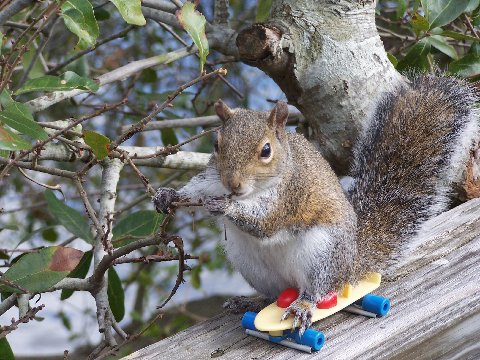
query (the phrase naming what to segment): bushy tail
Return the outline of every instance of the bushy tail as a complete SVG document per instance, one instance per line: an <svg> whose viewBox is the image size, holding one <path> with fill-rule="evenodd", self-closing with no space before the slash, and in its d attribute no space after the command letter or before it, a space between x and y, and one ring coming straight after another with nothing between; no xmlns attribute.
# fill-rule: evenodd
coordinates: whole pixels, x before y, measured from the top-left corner
<svg viewBox="0 0 480 360"><path fill-rule="evenodd" d="M400 255L401 250L423 222L445 210L448 204L448 196L452 183L466 165L470 149L474 140L478 140L478 117L475 108L477 96L473 87L458 79L445 77L419 76L408 85L386 96L378 107L372 121L356 146L353 173L355 183L352 195L353 204L358 216L358 245L360 272L380 269Z"/></svg>

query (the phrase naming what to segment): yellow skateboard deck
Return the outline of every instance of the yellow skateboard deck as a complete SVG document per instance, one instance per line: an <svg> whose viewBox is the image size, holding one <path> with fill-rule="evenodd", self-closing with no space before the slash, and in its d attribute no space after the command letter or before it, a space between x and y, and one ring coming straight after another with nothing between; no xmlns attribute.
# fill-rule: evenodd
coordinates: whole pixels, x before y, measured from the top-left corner
<svg viewBox="0 0 480 360"><path fill-rule="evenodd" d="M348 284L337 294L337 305L328 309L320 309L316 308L313 314L312 322L315 322L325 318L347 307L379 287L381 282L381 275L378 273L370 273L355 286ZM254 321L255 328L259 331L275 332L278 331L289 330L292 328L293 320L293 315L281 322L281 318L286 308L277 307L276 302L259 311Z"/></svg>

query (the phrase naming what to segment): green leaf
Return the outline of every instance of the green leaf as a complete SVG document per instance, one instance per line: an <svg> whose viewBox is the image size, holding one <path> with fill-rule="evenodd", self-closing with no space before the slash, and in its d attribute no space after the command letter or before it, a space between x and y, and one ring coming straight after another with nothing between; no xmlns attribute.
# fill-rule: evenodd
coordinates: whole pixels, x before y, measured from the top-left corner
<svg viewBox="0 0 480 360"><path fill-rule="evenodd" d="M465 40L474 42L478 42L480 41L478 38L468 35L451 31L444 31L439 34L440 35L458 40Z"/></svg>
<svg viewBox="0 0 480 360"><path fill-rule="evenodd" d="M463 77L472 77L480 74L480 55L475 53L469 53L462 58L456 61L451 62L449 66L449 72L457 75Z"/></svg>
<svg viewBox="0 0 480 360"><path fill-rule="evenodd" d="M10 151L6 150L0 150L0 157L8 158L10 153Z"/></svg>
<svg viewBox="0 0 480 360"><path fill-rule="evenodd" d="M472 12L480 6L480 0L470 0L468 5L465 10L465 12Z"/></svg>
<svg viewBox="0 0 480 360"><path fill-rule="evenodd" d="M107 292L109 304L115 319L118 323L122 320L125 314L124 295L124 291L119 277L114 268L110 267L108 271L108 287Z"/></svg>
<svg viewBox="0 0 480 360"><path fill-rule="evenodd" d="M397 5L395 13L396 13L396 19L398 20L402 19L407 9L408 5L408 0L397 0Z"/></svg>
<svg viewBox="0 0 480 360"><path fill-rule="evenodd" d="M106 10L102 8L97 8L95 9L94 10L94 14L97 21L102 21L110 19L110 13Z"/></svg>
<svg viewBox="0 0 480 360"><path fill-rule="evenodd" d="M120 220L112 230L113 238L112 238L114 247L124 246L132 241L134 241L128 237L144 237L155 233L159 228L163 219L163 216L155 211L151 210L143 210L130 214Z"/></svg>
<svg viewBox="0 0 480 360"><path fill-rule="evenodd" d="M464 12L468 5L470 0L421 0L422 6L424 10L426 18L427 18L430 24L430 28L440 27L449 23L456 19L460 15Z"/></svg>
<svg viewBox="0 0 480 360"><path fill-rule="evenodd" d="M442 36L438 35L434 35L427 38L429 43L435 48L453 59L458 59L458 55L455 48L451 45L447 43L446 39Z"/></svg>
<svg viewBox="0 0 480 360"><path fill-rule="evenodd" d="M146 24L146 21L142 13L141 8L141 0L110 0L115 6L119 11L121 15L126 22L130 24L142 26Z"/></svg>
<svg viewBox="0 0 480 360"><path fill-rule="evenodd" d="M56 242L58 238L58 234L56 231L55 227L48 227L42 230L44 231L41 232L43 239L49 242Z"/></svg>
<svg viewBox="0 0 480 360"><path fill-rule="evenodd" d="M8 342L6 337L4 337L0 339L0 360L15 360L15 358L12 350Z"/></svg>
<svg viewBox="0 0 480 360"><path fill-rule="evenodd" d="M0 149L5 150L9 150L13 151L20 150L25 150L31 148L31 144L30 144L17 135L11 131L7 129L0 126Z"/></svg>
<svg viewBox="0 0 480 360"><path fill-rule="evenodd" d="M5 230L16 231L20 230L19 229L18 225L12 224L0 224L0 231Z"/></svg>
<svg viewBox="0 0 480 360"><path fill-rule="evenodd" d="M200 69L203 73L203 68L206 61L206 58L209 53L209 47L207 38L205 34L205 30L206 20L204 16L199 12L195 9L195 5L192 3L187 1L183 6L182 9L177 11L176 15L180 23L190 36L197 47L199 52L200 62Z"/></svg>
<svg viewBox="0 0 480 360"><path fill-rule="evenodd" d="M164 146L170 145L174 145L178 144L178 140L174 130L171 128L166 128L161 130L161 138Z"/></svg>
<svg viewBox="0 0 480 360"><path fill-rule="evenodd" d="M102 160L108 156L109 152L109 145L112 141L107 137L94 131L84 130L83 135L85 143L91 147L94 154L98 160Z"/></svg>
<svg viewBox="0 0 480 360"><path fill-rule="evenodd" d="M266 21L269 17L272 4L273 0L259 0L257 5L256 22L262 22Z"/></svg>
<svg viewBox="0 0 480 360"><path fill-rule="evenodd" d="M48 208L54 218L69 231L73 234L80 238L81 238L90 243L94 242L93 241L89 226L82 214L70 207L66 205L61 201L56 198L54 194L51 190L46 190L44 194L45 198L47 202Z"/></svg>
<svg viewBox="0 0 480 360"><path fill-rule="evenodd" d="M424 38L412 46L409 51L406 55L398 64L396 68L399 72L410 68L415 68L421 70L427 70L428 66L427 55L429 54L431 47L430 43Z"/></svg>
<svg viewBox="0 0 480 360"><path fill-rule="evenodd" d="M141 75L139 80L142 82L147 83L155 83L158 79L157 74L155 70L151 68L147 68L147 69L142 70Z"/></svg>
<svg viewBox="0 0 480 360"><path fill-rule="evenodd" d="M16 91L16 95L36 91L64 91L76 89L80 89L95 92L99 90L99 85L94 81L88 78L82 77L71 71L67 71L61 76L57 76L47 75L27 81L24 86Z"/></svg>
<svg viewBox="0 0 480 360"><path fill-rule="evenodd" d="M202 267L200 266L195 266L191 269L190 273L192 286L197 289L199 289L201 286L201 279L200 275L202 270Z"/></svg>
<svg viewBox="0 0 480 360"><path fill-rule="evenodd" d="M418 36L420 33L428 31L428 30L430 26L428 20L424 17L417 13L414 13L411 20L412 27L415 32Z"/></svg>
<svg viewBox="0 0 480 360"><path fill-rule="evenodd" d="M418 9L420 5L421 0L414 0L413 3L413 10L415 13Z"/></svg>
<svg viewBox="0 0 480 360"><path fill-rule="evenodd" d="M45 131L34 119L32 114L29 109L25 104L13 101L5 106L3 111L0 112L0 121L6 124L12 128L35 139L42 140L48 139L48 135Z"/></svg>
<svg viewBox="0 0 480 360"><path fill-rule="evenodd" d="M397 58L392 54L388 52L387 53L387 57L389 60L393 65L395 67L397 66L398 62Z"/></svg>
<svg viewBox="0 0 480 360"><path fill-rule="evenodd" d="M9 90L5 89L0 93L0 105L4 106L3 107L10 103L14 101L11 96L11 92Z"/></svg>
<svg viewBox="0 0 480 360"><path fill-rule="evenodd" d="M79 38L76 48L80 50L83 50L94 45L99 34L99 30L97 22L95 18L93 8L90 2L86 0L68 0L61 6L61 14L64 20L66 27Z"/></svg>
<svg viewBox="0 0 480 360"><path fill-rule="evenodd" d="M27 290L31 293L37 293L47 291L65 277L77 266L83 255L82 251L72 248L60 246L45 247L36 253L28 253L23 256L7 270L1 279L7 280ZM7 291L20 293L20 291L5 285L0 285L0 291Z"/></svg>
<svg viewBox="0 0 480 360"><path fill-rule="evenodd" d="M70 278L79 278L84 279L86 276L90 267L91 261L92 261L93 253L92 251L86 251L80 261L73 271L67 276ZM66 300L67 299L73 294L74 290L70 290L66 289L62 290L60 299L62 300Z"/></svg>
<svg viewBox="0 0 480 360"><path fill-rule="evenodd" d="M37 50L34 46L30 46L29 50L25 53L21 60L23 68L24 69L28 69L31 63L34 59L35 57L35 62L34 63L28 75L28 78L31 79L44 75L45 71L43 66L38 56L36 59L35 54Z"/></svg>

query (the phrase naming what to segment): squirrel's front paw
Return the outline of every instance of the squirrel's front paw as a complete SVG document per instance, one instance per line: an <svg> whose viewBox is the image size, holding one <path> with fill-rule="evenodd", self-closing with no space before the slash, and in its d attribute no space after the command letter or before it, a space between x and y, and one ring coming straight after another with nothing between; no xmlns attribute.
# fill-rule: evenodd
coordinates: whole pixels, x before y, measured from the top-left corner
<svg viewBox="0 0 480 360"><path fill-rule="evenodd" d="M284 320L293 314L294 318L292 326L292 330L299 327L299 333L301 337L306 329L310 327L312 323L313 312L316 306L315 302L313 302L301 296L291 304L285 311L283 315L281 320Z"/></svg>
<svg viewBox="0 0 480 360"><path fill-rule="evenodd" d="M152 199L152 201L155 207L156 211L162 213L167 214L171 212L171 203L179 200L179 197L177 193L173 188L159 188Z"/></svg>
<svg viewBox="0 0 480 360"><path fill-rule="evenodd" d="M204 207L213 215L224 215L228 205L229 205L230 200L226 198L209 198L204 201Z"/></svg>

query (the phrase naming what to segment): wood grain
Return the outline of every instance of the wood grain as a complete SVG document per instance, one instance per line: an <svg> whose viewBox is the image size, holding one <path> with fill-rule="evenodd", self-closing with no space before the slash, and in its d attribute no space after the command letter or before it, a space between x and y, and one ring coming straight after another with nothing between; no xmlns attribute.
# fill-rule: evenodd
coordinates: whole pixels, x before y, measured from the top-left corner
<svg viewBox="0 0 480 360"><path fill-rule="evenodd" d="M391 298L392 308L387 317L374 320L341 312L314 325L326 334L326 345L317 353L309 355L245 335L240 325L240 315L223 314L188 329L127 356L124 360L143 359L208 359L217 358L226 359L377 359L480 359L480 225L480 199L474 199L429 221L422 231L422 243L413 249L409 260L399 266L397 275L384 283L375 293ZM451 337L454 343L444 345Z"/></svg>

